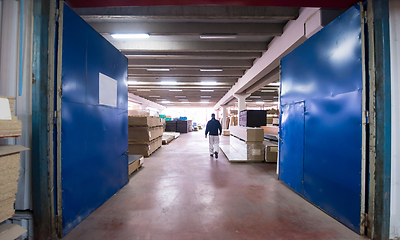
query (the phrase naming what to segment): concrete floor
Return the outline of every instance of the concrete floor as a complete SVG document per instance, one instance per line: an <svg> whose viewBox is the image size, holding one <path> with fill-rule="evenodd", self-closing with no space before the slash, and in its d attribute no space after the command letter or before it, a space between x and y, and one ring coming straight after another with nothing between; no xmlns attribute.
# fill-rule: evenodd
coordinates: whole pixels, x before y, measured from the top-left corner
<svg viewBox="0 0 400 240"><path fill-rule="evenodd" d="M164 145L150 157L145 159L144 167L130 177L130 181L125 187L92 214L63 239L68 240L112 239L193 240L220 240L253 239L289 240L364 239L353 232L300 197L279 181L275 172L276 164L261 163L253 164L230 164L222 153L217 161L208 155L208 140L204 138L204 131L183 134L168 145ZM221 137L221 141L229 141L229 137Z"/></svg>

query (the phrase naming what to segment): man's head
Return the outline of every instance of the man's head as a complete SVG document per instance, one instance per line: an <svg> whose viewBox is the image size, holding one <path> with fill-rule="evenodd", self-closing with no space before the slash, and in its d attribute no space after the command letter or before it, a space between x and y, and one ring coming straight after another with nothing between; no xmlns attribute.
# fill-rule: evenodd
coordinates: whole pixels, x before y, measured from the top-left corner
<svg viewBox="0 0 400 240"><path fill-rule="evenodd" d="M215 114L213 112L211 115L212 118L215 118Z"/></svg>

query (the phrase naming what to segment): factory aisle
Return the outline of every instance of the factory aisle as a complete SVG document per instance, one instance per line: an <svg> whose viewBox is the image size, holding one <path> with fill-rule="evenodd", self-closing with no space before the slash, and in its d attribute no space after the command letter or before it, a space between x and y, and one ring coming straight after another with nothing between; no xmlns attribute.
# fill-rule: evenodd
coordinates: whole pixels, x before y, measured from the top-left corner
<svg viewBox="0 0 400 240"><path fill-rule="evenodd" d="M143 168L132 175L128 184L114 196L92 214L64 238L66 240L111 239L176 240L234 240L238 239L289 240L364 239L327 215L297 195L278 180L275 172L276 164L261 163L251 164L230 164L222 153L217 161L208 155L208 139L204 139L204 131L183 134L168 145L164 145L145 161ZM229 141L229 137L222 137L221 141Z"/></svg>

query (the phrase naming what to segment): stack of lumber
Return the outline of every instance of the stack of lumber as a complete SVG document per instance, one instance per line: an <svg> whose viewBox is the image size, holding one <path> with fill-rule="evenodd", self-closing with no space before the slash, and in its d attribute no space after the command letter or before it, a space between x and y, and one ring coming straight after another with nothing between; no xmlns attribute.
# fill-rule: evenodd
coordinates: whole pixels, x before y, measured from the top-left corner
<svg viewBox="0 0 400 240"><path fill-rule="evenodd" d="M230 126L230 132L231 136L229 145L225 144L220 146L221 149L226 156L230 162L260 162L264 161L265 157L264 150L264 133L263 129L259 128L253 128L237 126Z"/></svg>
<svg viewBox="0 0 400 240"><path fill-rule="evenodd" d="M10 118L0 118L0 138L3 138L18 137L21 135L22 131L22 125L21 121L18 120L16 116L14 116L14 104L15 98L10 97L0 96L0 101L5 104L1 105L2 109L0 109L3 113L4 114L7 110L10 114L9 113ZM3 107L6 108L8 109L3 109ZM8 107L6 106L5 105L8 105Z"/></svg>
<svg viewBox="0 0 400 240"><path fill-rule="evenodd" d="M0 145L0 223L13 216L15 211L14 209L15 195L17 193L20 164L20 152L28 149L18 145ZM14 102L15 98L6 97L0 96L0 138L11 138L20 137L22 130L22 124L14 114Z"/></svg>
<svg viewBox="0 0 400 240"><path fill-rule="evenodd" d="M144 157L148 157L162 145L163 123L162 119L160 117L152 116L128 116L128 125L129 147L129 153L133 155L143 155Z"/></svg>
<svg viewBox="0 0 400 240"><path fill-rule="evenodd" d="M162 144L164 145L168 144L173 140L179 137L180 135L180 133L170 132L164 132L162 138Z"/></svg>

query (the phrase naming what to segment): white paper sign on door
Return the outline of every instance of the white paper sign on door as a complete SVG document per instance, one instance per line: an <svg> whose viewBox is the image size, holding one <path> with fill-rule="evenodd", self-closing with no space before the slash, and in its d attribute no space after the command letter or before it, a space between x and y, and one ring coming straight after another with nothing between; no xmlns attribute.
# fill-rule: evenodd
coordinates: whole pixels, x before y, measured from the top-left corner
<svg viewBox="0 0 400 240"><path fill-rule="evenodd" d="M11 112L9 102L10 101L6 98L0 98L0 120L12 120Z"/></svg>
<svg viewBox="0 0 400 240"><path fill-rule="evenodd" d="M105 105L115 107L117 107L117 81L101 73L99 73L99 104L101 105Z"/></svg>

